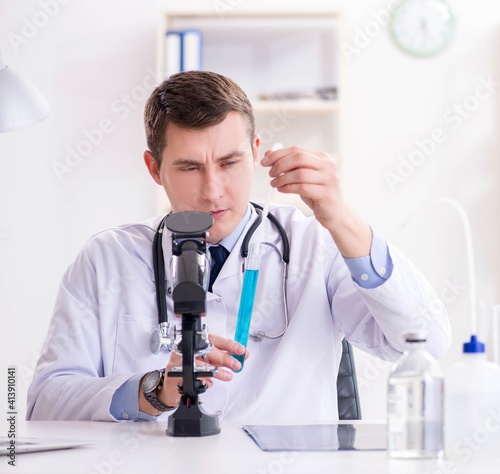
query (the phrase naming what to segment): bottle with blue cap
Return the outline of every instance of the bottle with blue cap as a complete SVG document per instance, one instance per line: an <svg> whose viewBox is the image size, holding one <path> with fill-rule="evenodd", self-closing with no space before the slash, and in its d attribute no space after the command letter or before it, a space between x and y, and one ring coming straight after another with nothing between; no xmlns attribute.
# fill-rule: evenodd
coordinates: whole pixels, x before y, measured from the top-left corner
<svg viewBox="0 0 500 474"><path fill-rule="evenodd" d="M463 357L461 361L451 365L445 373L445 455L458 466L472 464L489 460L500 458L500 367L486 359L485 344L477 339L477 335L472 335L469 341L463 344Z"/></svg>

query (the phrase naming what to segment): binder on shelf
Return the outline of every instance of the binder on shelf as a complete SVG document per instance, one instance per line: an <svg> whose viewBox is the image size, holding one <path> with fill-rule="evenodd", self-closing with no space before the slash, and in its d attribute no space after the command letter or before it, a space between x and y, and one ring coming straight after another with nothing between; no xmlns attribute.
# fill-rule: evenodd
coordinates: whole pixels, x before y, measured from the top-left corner
<svg viewBox="0 0 500 474"><path fill-rule="evenodd" d="M179 72L202 69L202 47L203 41L202 32L198 30L180 30L176 31L167 31L165 39L165 78Z"/></svg>

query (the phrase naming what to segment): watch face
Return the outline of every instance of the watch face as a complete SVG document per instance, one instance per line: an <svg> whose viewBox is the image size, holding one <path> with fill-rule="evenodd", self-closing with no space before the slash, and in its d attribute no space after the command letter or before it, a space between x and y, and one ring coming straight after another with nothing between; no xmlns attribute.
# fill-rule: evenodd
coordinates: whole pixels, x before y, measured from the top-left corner
<svg viewBox="0 0 500 474"><path fill-rule="evenodd" d="M437 53L444 49L451 41L454 35L455 27L455 18L450 6L443 0L403 0L393 12L390 27L391 34L396 43L405 51L418 56L429 56Z"/></svg>
<svg viewBox="0 0 500 474"><path fill-rule="evenodd" d="M161 378L161 373L159 370L155 370L151 372L144 379L142 388L144 393L148 393L153 391L156 390L156 389L160 382Z"/></svg>

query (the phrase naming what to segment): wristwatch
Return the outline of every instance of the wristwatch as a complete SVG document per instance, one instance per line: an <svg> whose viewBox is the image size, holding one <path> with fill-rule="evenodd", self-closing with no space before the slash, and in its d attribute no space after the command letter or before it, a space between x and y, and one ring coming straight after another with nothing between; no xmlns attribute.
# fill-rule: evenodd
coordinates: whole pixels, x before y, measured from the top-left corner
<svg viewBox="0 0 500 474"><path fill-rule="evenodd" d="M155 370L147 374L144 379L142 384L142 388L144 396L149 403L156 409L161 412L164 412L176 409L178 406L169 406L165 405L158 399L157 395L157 391L161 389L163 385L164 381L164 377L165 369L161 370Z"/></svg>

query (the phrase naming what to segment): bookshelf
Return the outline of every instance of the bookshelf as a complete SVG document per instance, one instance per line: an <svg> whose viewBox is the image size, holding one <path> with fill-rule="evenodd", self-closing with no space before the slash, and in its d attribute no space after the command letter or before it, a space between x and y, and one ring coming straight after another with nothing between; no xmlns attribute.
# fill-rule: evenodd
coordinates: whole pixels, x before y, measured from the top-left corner
<svg viewBox="0 0 500 474"><path fill-rule="evenodd" d="M201 30L203 37L203 69L214 71L234 79L245 91L254 106L257 132L262 139L261 155L277 141L287 146L296 145L326 151L335 158L341 169L345 154L343 137L345 81L340 47L343 33L343 16L341 11L331 9L299 11L247 10L237 8L223 12L214 9L186 11L178 10L167 10L160 14L157 42L157 77L159 81L165 79L165 38L167 31L193 29ZM335 86L336 92L334 98L325 99L307 98L288 100L262 100L263 95L272 96L277 93L310 91ZM267 187L267 171L258 168L252 198L256 200L264 200ZM296 205L308 214L308 210L298 196L286 196L275 192L273 201Z"/></svg>

